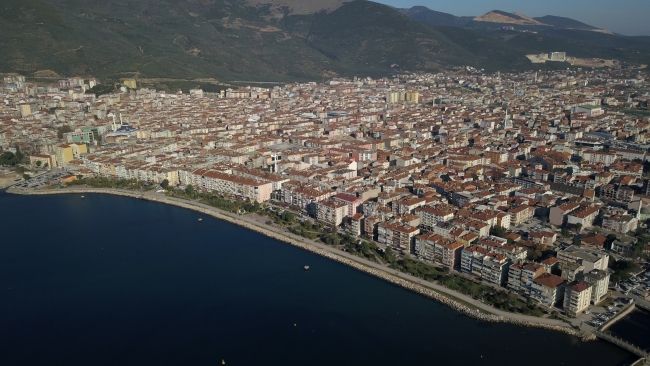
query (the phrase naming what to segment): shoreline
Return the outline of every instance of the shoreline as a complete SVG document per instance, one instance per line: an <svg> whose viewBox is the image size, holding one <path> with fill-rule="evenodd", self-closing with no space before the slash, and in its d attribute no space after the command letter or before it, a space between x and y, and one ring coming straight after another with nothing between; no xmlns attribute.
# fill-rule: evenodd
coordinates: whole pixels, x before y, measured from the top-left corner
<svg viewBox="0 0 650 366"><path fill-rule="evenodd" d="M107 194L128 197L166 204L191 210L240 226L277 240L294 246L345 265L411 291L427 297L460 313L475 319L487 322L511 324L526 327L531 327L561 332L579 338L584 341L594 340L598 339L595 334L576 329L568 325L564 326L510 318L506 316L482 313L467 306L456 300L450 298L441 293L423 285L401 278L386 271L377 269L310 244L270 230L217 211L200 207L193 202L165 196L148 196L147 192L141 193L105 188L51 189L53 190L31 191L14 190L10 188L6 192L11 194L36 196L41 195L64 194Z"/></svg>

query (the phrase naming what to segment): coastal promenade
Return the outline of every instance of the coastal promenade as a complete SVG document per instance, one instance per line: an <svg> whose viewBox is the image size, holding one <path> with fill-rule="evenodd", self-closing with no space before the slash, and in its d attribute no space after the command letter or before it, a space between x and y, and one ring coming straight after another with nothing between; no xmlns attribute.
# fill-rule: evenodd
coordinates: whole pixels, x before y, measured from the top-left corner
<svg viewBox="0 0 650 366"><path fill-rule="evenodd" d="M408 274L393 270L385 266L317 242L290 233L282 229L261 223L248 216L244 216L225 211L199 202L170 197L152 191L146 192L140 192L114 189L92 188L65 188L61 189L35 190L25 190L9 189L8 193L28 195L71 194L87 194L91 193L108 194L124 196L168 204L189 209L242 226L262 234L293 245L331 259L433 299L462 313L477 319L489 322L499 322L558 331L588 340L596 339L594 334L576 329L559 320L535 317L503 311L490 306L461 293L456 292L438 284L426 281Z"/></svg>

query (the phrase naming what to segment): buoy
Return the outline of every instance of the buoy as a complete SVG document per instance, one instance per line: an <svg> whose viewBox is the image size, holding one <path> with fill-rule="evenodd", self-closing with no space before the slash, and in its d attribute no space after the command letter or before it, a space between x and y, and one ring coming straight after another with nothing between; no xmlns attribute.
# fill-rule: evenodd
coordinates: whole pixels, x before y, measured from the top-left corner
<svg viewBox="0 0 650 366"><path fill-rule="evenodd" d="M84 199L86 197L82 195L81 198L82 199Z"/></svg>
<svg viewBox="0 0 650 366"><path fill-rule="evenodd" d="M227 364L224 362L226 361L222 359L222 365L223 365Z"/></svg>
<svg viewBox="0 0 650 366"><path fill-rule="evenodd" d="M201 222L202 220L202 218L199 218L198 221Z"/></svg>
<svg viewBox="0 0 650 366"><path fill-rule="evenodd" d="M294 324L294 327L298 326L296 325L298 324Z"/></svg>
<svg viewBox="0 0 650 366"><path fill-rule="evenodd" d="M309 266L304 266L304 270L307 271L309 270Z"/></svg>

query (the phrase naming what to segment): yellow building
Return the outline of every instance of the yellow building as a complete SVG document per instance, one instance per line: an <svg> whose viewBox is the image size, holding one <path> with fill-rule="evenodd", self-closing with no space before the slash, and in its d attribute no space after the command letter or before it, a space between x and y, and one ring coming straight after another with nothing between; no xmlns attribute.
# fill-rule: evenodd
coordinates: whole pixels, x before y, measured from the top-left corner
<svg viewBox="0 0 650 366"><path fill-rule="evenodd" d="M419 92L406 92L405 96L405 100L410 102L417 103L419 102Z"/></svg>
<svg viewBox="0 0 650 366"><path fill-rule="evenodd" d="M31 115L31 108L30 104L21 104L19 105L21 117L26 117L30 115Z"/></svg>
<svg viewBox="0 0 650 366"><path fill-rule="evenodd" d="M135 79L127 79L123 80L123 85L131 89L136 89L137 87L137 83Z"/></svg>
<svg viewBox="0 0 650 366"><path fill-rule="evenodd" d="M67 175L69 176L62 177L60 180L61 183L69 183L77 180L77 176L73 175Z"/></svg>
<svg viewBox="0 0 650 366"><path fill-rule="evenodd" d="M55 147L55 153L57 164L64 165L73 160L79 158L83 154L87 154L87 148L86 144L71 143L60 145Z"/></svg>

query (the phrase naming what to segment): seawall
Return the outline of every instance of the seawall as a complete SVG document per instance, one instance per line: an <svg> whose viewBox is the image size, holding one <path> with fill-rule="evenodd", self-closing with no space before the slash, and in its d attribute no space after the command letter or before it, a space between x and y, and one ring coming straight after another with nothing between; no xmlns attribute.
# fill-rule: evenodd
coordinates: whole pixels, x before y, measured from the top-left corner
<svg viewBox="0 0 650 366"><path fill-rule="evenodd" d="M376 269L355 261L325 250L314 245L293 239L289 237L227 215L195 205L190 202L182 202L163 196L147 196L140 193L109 189L75 189L57 190L53 189L45 191L33 191L7 190L8 193L27 195L74 194L108 194L141 199L167 204L196 211L206 215L238 225L272 238L295 246L346 265L432 299L461 313L478 320L496 323L505 323L528 327L532 327L556 331L578 337L585 341L598 339L593 333L583 331L567 326L554 325L505 317L500 315L482 313L425 286L403 279L384 271Z"/></svg>
<svg viewBox="0 0 650 366"><path fill-rule="evenodd" d="M622 319L636 309L636 307L635 303L631 303L617 314L609 320L606 322L600 327L599 331L604 332L610 327L617 322Z"/></svg>

